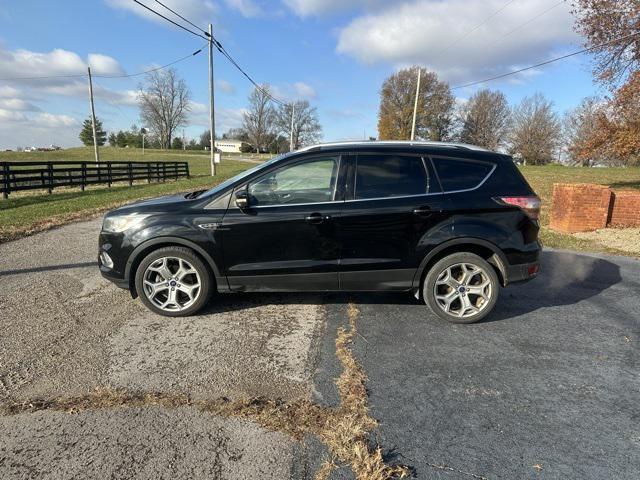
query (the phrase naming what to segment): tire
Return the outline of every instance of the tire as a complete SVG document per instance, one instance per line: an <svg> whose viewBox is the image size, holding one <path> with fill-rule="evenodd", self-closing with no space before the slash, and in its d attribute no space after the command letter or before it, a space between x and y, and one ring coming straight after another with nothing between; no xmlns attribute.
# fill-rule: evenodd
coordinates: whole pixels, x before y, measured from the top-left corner
<svg viewBox="0 0 640 480"><path fill-rule="evenodd" d="M498 299L500 284L497 274L492 266L480 256L471 253L461 252L452 254L441 259L428 271L423 284L423 299L433 313L441 318L453 323L471 324L481 320L491 313Z"/></svg>
<svg viewBox="0 0 640 480"><path fill-rule="evenodd" d="M165 247L154 251L145 257L136 269L135 282L136 290L143 304L153 312L163 316L172 317L181 317L193 315L207 304L213 291L213 281L210 271L204 263L192 250L182 247Z"/></svg>

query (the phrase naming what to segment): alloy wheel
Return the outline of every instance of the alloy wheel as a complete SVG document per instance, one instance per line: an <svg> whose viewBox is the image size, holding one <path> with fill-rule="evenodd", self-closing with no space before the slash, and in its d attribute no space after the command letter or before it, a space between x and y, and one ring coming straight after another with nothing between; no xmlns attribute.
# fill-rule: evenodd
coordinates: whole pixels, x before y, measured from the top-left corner
<svg viewBox="0 0 640 480"><path fill-rule="evenodd" d="M197 300L201 290L201 281L199 273L188 261L177 257L162 257L152 262L145 270L143 278L143 287L145 296L159 309L170 312L174 312L187 309Z"/></svg>
<svg viewBox="0 0 640 480"><path fill-rule="evenodd" d="M437 304L445 313L462 318L469 318L480 314L490 303L493 293L492 282L485 270L476 265L469 263L458 263L448 267L439 274L434 285L434 296Z"/></svg>

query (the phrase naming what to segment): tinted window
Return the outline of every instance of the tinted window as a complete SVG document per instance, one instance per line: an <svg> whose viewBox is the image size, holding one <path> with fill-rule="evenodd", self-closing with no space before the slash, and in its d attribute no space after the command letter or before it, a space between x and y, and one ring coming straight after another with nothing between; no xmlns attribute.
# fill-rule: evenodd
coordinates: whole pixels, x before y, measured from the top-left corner
<svg viewBox="0 0 640 480"><path fill-rule="evenodd" d="M337 178L339 162L337 156L328 158L319 158L285 167L270 173L251 183L248 189L251 205L259 206L307 203L314 203L332 201Z"/></svg>
<svg viewBox="0 0 640 480"><path fill-rule="evenodd" d="M487 176L491 171L494 165L461 160L434 158L435 167L444 191L452 191L472 189L478 186Z"/></svg>
<svg viewBox="0 0 640 480"><path fill-rule="evenodd" d="M429 192L429 179L422 158L410 156L378 155L365 155L357 157L355 199L381 198L424 194Z"/></svg>

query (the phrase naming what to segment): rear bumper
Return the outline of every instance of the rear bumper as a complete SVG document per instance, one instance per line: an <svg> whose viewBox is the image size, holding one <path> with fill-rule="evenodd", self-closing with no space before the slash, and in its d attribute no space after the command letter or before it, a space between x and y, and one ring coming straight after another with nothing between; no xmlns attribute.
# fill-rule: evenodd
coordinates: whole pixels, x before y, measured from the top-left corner
<svg viewBox="0 0 640 480"><path fill-rule="evenodd" d="M506 284L509 285L509 284L525 282L533 279L538 276L540 269L540 263L538 261L530 263L513 265L508 265L506 268Z"/></svg>

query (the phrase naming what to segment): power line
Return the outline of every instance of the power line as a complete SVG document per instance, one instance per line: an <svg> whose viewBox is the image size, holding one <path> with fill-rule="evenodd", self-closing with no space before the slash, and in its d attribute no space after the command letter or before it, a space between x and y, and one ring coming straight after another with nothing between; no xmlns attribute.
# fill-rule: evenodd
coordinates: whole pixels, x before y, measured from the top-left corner
<svg viewBox="0 0 640 480"><path fill-rule="evenodd" d="M207 37L209 37L209 32L206 31L197 25L187 19L166 5L160 1L159 0L155 0L156 2L157 3L184 21L198 30L200 30Z"/></svg>
<svg viewBox="0 0 640 480"><path fill-rule="evenodd" d="M449 44L442 50L438 53L441 55L449 50L458 43L462 40L467 37L500 13L504 10L510 5L517 0L510 0L505 4L497 10L495 11L474 27L463 35L459 37Z"/></svg>
<svg viewBox="0 0 640 480"><path fill-rule="evenodd" d="M505 38L511 35L522 28L532 23L536 20L545 15L565 2L565 0L560 0L560 1L548 8L532 18L525 22L517 26L491 43L484 48L490 47L496 44Z"/></svg>
<svg viewBox="0 0 640 480"><path fill-rule="evenodd" d="M276 98L270 92L251 77L238 63L217 39L212 34L211 36L211 40L219 52L245 77L260 91L278 105L285 106L286 102ZM179 24L146 5L137 0L132 0L136 3L140 5L164 19L194 35L204 38L209 42L209 39ZM208 32L206 32L189 20L174 10L165 5L158 0L154 0L159 4L166 9L190 25L202 31L208 37L210 36Z"/></svg>
<svg viewBox="0 0 640 480"><path fill-rule="evenodd" d="M146 70L130 74L114 75L92 75L93 78L116 79L123 78L127 78L139 76L156 71L164 69L197 55L203 50L206 44L199 49L188 55L182 57L164 65ZM45 76L17 77L0 78L0 81L34 80L45 79L70 78L86 78L89 74L83 74L53 75Z"/></svg>
<svg viewBox="0 0 640 480"><path fill-rule="evenodd" d="M138 0L132 0L136 3L149 11L171 23L176 26L192 34L203 39L208 40L206 37L172 20L160 13L146 5L142 3Z"/></svg>
<svg viewBox="0 0 640 480"><path fill-rule="evenodd" d="M533 65L500 75L477 81L472 82L462 85L452 87L452 90L465 88L500 79L543 66L578 55L591 51L634 36L640 35L640 31L613 39L609 41L555 58Z"/></svg>

